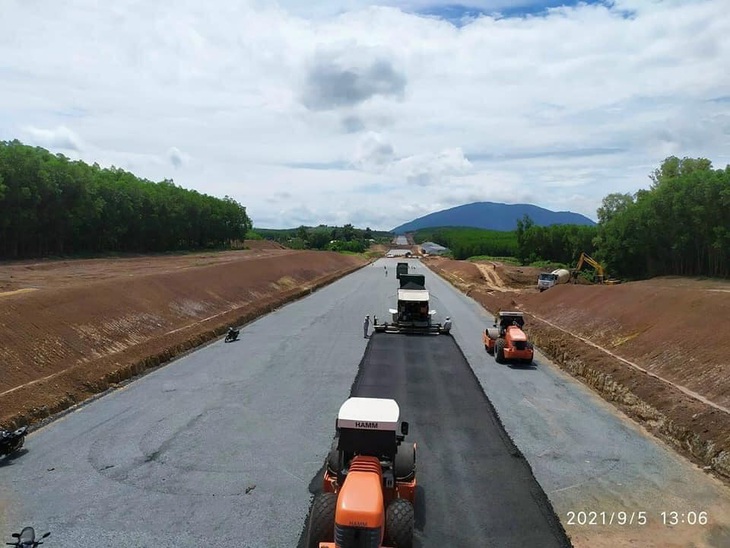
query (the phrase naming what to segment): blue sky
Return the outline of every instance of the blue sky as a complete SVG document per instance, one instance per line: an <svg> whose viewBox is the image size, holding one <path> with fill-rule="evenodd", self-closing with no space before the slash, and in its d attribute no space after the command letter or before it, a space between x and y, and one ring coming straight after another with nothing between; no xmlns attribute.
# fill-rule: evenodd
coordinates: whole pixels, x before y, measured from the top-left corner
<svg viewBox="0 0 730 548"><path fill-rule="evenodd" d="M525 1L485 2L474 2L469 4L451 3L438 4L414 9L414 13L437 17L449 21L455 25L462 26L465 20L481 16L521 17L532 16L545 16L550 8L567 7L574 7L580 4L605 4L599 0L588 0L584 1L570 0L542 0L538 1L524 0Z"/></svg>
<svg viewBox="0 0 730 548"><path fill-rule="evenodd" d="M616 0L612 2L465 0L458 4L421 0L243 0L217 0L215 11L197 0L180 0L174 4L122 0L106 4L92 0L42 1L4 0L0 28L0 140L15 139L102 166L115 165L152 180L173 179L176 184L217 196L230 195L245 205L257 226L276 228L325 223L388 229L427 213L475 201L535 204L549 209L577 211L593 218L602 198L610 192L634 192L649 185L648 175L669 155L710 158L717 168L730 164L730 16L726 0Z"/></svg>

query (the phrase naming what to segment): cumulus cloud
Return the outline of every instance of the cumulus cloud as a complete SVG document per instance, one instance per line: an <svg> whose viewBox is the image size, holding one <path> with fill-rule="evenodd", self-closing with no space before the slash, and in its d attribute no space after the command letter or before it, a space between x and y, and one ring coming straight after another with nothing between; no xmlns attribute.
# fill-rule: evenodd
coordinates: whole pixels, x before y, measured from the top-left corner
<svg viewBox="0 0 730 548"><path fill-rule="evenodd" d="M167 156L170 162L175 169L180 168L187 163L188 159L187 155L182 153L177 147L172 147L168 149Z"/></svg>
<svg viewBox="0 0 730 548"><path fill-rule="evenodd" d="M355 115L349 115L342 118L341 122L343 129L346 133L355 133L361 131L365 129L365 125L362 119Z"/></svg>
<svg viewBox="0 0 730 548"><path fill-rule="evenodd" d="M253 218L289 227L309 217L315 224L350 218L377 228L390 228L432 208L453 206L455 200L528 201L554 209L570 208L591 216L608 192L633 192L648 185L647 175L669 154L707 157L721 168L730 162L730 70L730 21L725 0L569 2L570 6L544 11L536 0L467 0L459 4L486 14L455 25L436 0L327 0L315 4L301 0L219 0L214 13L195 0L180 0L174 6L125 0L110 3L73 0L62 3L5 2L0 23L0 139L18 139L104 165L118 165L154 181L174 176L176 184L218 196L228 194L246 205ZM425 195L414 211L401 207L415 189ZM518 16L531 8L537 16Z"/></svg>
<svg viewBox="0 0 730 548"><path fill-rule="evenodd" d="M424 187L430 186L447 182L453 177L460 177L473 172L473 166L459 147L449 148L433 153L422 153L409 156L397 157L393 146L382 134L371 131L362 136L359 142L352 162L353 166L359 169L376 173L383 173L411 184Z"/></svg>
<svg viewBox="0 0 730 548"><path fill-rule="evenodd" d="M50 129L38 128L31 126L23 127L23 133L27 136L28 142L45 148L79 152L83 149L82 140L75 132L64 126L60 126Z"/></svg>
<svg viewBox="0 0 730 548"><path fill-rule="evenodd" d="M307 71L306 82L302 99L304 105L311 110L329 110L345 107L353 107L376 96L395 98L401 98L404 92L406 83L405 75L397 70L390 59L380 56L368 49L360 47L344 47L339 51L320 51L315 54L312 64Z"/></svg>
<svg viewBox="0 0 730 548"><path fill-rule="evenodd" d="M369 132L362 136L358 144L352 164L356 167L364 170L381 171L395 158L393 145L384 138L384 136L376 132Z"/></svg>
<svg viewBox="0 0 730 548"><path fill-rule="evenodd" d="M434 154L420 154L404 158L395 163L391 168L392 171L405 177L408 183L425 187L450 181L452 177L458 177L466 175L473 171L473 167L470 161L465 157L463 151L458 147L441 150Z"/></svg>

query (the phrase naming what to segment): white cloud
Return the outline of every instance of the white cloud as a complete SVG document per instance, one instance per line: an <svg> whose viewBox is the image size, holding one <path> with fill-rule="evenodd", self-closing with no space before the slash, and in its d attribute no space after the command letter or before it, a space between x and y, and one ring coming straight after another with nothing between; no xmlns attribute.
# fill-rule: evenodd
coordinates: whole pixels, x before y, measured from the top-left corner
<svg viewBox="0 0 730 548"><path fill-rule="evenodd" d="M352 163L354 166L364 170L371 170L377 172L381 172L394 160L395 156L393 146L380 134L372 131L363 135L357 145L357 149Z"/></svg>
<svg viewBox="0 0 730 548"><path fill-rule="evenodd" d="M444 6L431 0L383 1L376 8L367 0L330 0L313 5L303 0L219 0L214 11L194 0L180 0L175 6L119 0L111 5L88 0L34 3L17 0L3 3L0 33L0 139L15 138L103 165L118 165L148 179L174 178L177 184L218 196L229 194L244 204L258 225L291 226L311 217L311 223L349 221L386 229L437 208L454 206L458 200L528 201L554 209L572 209L592 216L605 193L634 191L648 184L647 174L669 154L709 157L719 168L730 162L730 21L725 0L622 0L557 9L537 17L482 17L458 28L443 20L403 12ZM459 3L487 11L538 4L537 0L471 0Z"/></svg>
<svg viewBox="0 0 730 548"><path fill-rule="evenodd" d="M52 129L37 128L32 126L22 127L21 131L26 137L28 143L46 148L55 150L80 152L83 147L82 141L76 133L64 126L58 126Z"/></svg>
<svg viewBox="0 0 730 548"><path fill-rule="evenodd" d="M306 70L307 74L303 92L302 102L309 110L331 110L339 108L356 106L378 96L400 98L403 94L407 80L393 64L387 52L380 54L372 48L364 48L355 43L342 43L330 51L317 51Z"/></svg>
<svg viewBox="0 0 730 548"><path fill-rule="evenodd" d="M167 156L171 165L177 169L182 167L189 162L189 156L180 151L177 147L170 147L167 152Z"/></svg>
<svg viewBox="0 0 730 548"><path fill-rule="evenodd" d="M466 175L473 172L473 167L460 148L445 149L435 153L427 153L397 158L393 146L382 134L370 131L364 134L360 139L351 165L364 171L388 175L392 178L422 187L426 187L450 182L455 177Z"/></svg>
<svg viewBox="0 0 730 548"><path fill-rule="evenodd" d="M419 154L400 159L391 166L390 171L405 178L408 183L423 187L444 183L452 181L452 177L456 177L469 174L472 170L472 164L465 157L462 150L458 147L443 150L434 154Z"/></svg>

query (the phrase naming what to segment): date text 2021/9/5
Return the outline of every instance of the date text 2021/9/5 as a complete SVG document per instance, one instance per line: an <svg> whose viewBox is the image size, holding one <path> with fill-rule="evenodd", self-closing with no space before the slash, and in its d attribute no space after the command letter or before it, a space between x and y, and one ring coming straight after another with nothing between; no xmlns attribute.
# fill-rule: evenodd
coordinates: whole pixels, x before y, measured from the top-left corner
<svg viewBox="0 0 730 548"><path fill-rule="evenodd" d="M569 511L566 516L567 518L566 525L591 526L606 526L615 525L619 526L636 525L640 526L647 525L651 519L648 511ZM658 516L660 524L668 526L685 525L706 525L709 520L708 513L704 511L661 511Z"/></svg>

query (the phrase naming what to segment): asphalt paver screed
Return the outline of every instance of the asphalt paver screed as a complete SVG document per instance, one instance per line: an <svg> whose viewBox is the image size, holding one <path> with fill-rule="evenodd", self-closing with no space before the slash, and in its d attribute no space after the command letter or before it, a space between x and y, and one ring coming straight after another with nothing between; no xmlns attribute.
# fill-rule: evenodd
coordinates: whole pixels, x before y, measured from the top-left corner
<svg viewBox="0 0 730 548"><path fill-rule="evenodd" d="M417 442L417 476L419 487L417 493L415 546L423 548L564 547L570 543L545 494L535 479L527 462L506 433L457 344L451 336L419 336L374 334L369 343L351 391L353 397L394 398L401 408L401 420L409 421L410 431L406 441ZM314 495L321 490L321 473L310 485ZM299 546L305 546L304 532Z"/></svg>

